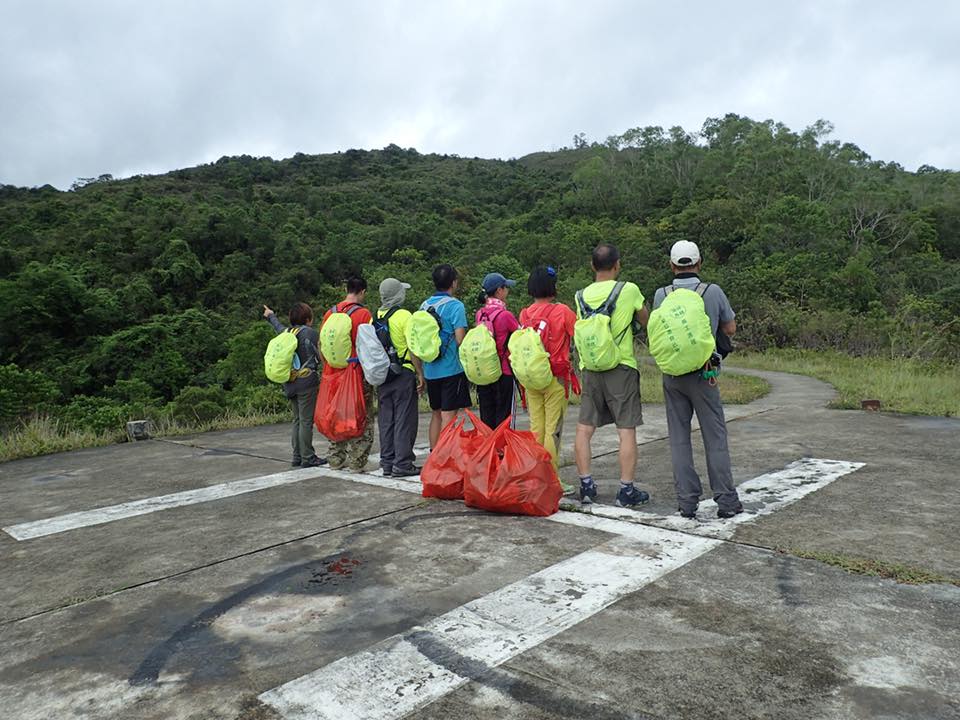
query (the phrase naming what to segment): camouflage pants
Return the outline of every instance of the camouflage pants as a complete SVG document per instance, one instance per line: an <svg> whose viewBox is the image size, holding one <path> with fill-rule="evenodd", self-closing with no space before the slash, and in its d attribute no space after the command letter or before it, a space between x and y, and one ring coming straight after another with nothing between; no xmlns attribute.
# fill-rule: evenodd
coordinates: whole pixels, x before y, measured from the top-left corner
<svg viewBox="0 0 960 720"><path fill-rule="evenodd" d="M329 466L334 469L346 468L356 471L361 471L366 467L373 444L376 412L373 387L365 381L363 383L367 417L365 429L360 437L338 442L331 442L328 453Z"/></svg>

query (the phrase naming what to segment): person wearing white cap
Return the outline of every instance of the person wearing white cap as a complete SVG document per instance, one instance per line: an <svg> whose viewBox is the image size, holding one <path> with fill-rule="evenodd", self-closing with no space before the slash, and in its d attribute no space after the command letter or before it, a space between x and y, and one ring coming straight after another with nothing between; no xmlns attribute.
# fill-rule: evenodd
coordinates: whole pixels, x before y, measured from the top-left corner
<svg viewBox="0 0 960 720"><path fill-rule="evenodd" d="M718 517L730 518L744 510L733 482L724 413L718 388L704 377L700 369L686 375L672 376L664 374L663 385L674 478L680 514L686 518L695 518L702 489L700 478L694 467L691 439L691 418L696 412L706 453L708 475L712 493L718 507ZM654 294L653 309L657 309L672 290L678 288L692 290L701 295L718 349L729 348L729 338L736 330L735 314L724 292L718 285L703 283L699 277L702 261L698 245L682 239L671 247L670 262L674 277L672 284L658 289Z"/></svg>
<svg viewBox="0 0 960 720"><path fill-rule="evenodd" d="M414 465L415 455L413 450L418 430L418 396L426 387L420 360L408 352L405 335L406 329L412 314L402 307L406 292L411 286L394 278L386 278L379 284L380 306L377 312L375 326L385 329L386 333L378 332L383 343L388 336L396 357L387 349L393 361L387 380L378 388L379 406L378 417L380 448L380 464L384 475L407 477L419 475L420 469Z"/></svg>

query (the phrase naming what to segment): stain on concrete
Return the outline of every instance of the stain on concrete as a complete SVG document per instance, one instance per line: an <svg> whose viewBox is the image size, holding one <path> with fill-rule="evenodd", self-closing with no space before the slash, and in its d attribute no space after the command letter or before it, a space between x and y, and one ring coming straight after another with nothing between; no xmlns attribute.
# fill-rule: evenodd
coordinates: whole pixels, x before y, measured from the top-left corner
<svg viewBox="0 0 960 720"><path fill-rule="evenodd" d="M428 631L418 630L405 635L404 639L412 644L429 660L462 677L508 696L513 700L548 712L550 717L601 720L653 720L651 716L631 711L618 710L607 705L585 699L571 697L557 688L525 681L507 672L493 668L483 662L461 654ZM399 687L396 692L402 696L406 690ZM414 691L418 688L416 683L408 689Z"/></svg>
<svg viewBox="0 0 960 720"><path fill-rule="evenodd" d="M262 637L271 633L283 634L294 628L303 628L302 621L315 622L338 606L338 602L308 603L299 598L289 599L286 595L335 592L340 584L339 580L352 577L360 562L337 553L333 556L293 566L268 576L236 592L203 610L155 647L128 678L130 686L155 685L161 672L173 657L186 650L195 649L205 654L214 646L219 646L217 665L201 664L195 670L207 679L215 666L218 677L232 675L231 660L238 660L240 651L237 647L228 647L224 641L238 637ZM314 582L318 578L336 578L337 582ZM282 606L284 610L277 618L269 613L277 610ZM216 629L224 629L227 639L217 636Z"/></svg>
<svg viewBox="0 0 960 720"><path fill-rule="evenodd" d="M278 712L268 705L260 701L256 695L242 697L238 713L235 720L282 720L282 716Z"/></svg>
<svg viewBox="0 0 960 720"><path fill-rule="evenodd" d="M794 566L794 561L790 558L781 556L776 559L776 578L777 588L781 598L786 605L792 607L800 606L806 604L800 595L803 582L795 577Z"/></svg>

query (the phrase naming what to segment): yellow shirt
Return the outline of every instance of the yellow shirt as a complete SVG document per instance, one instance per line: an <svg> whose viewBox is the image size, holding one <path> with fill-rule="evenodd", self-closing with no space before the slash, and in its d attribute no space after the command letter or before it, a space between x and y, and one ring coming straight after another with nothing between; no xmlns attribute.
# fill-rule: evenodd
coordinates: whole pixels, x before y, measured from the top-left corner
<svg viewBox="0 0 960 720"><path fill-rule="evenodd" d="M620 364L637 369L638 365L634 351L632 321L636 312L644 307L644 297L635 283L625 282L611 317L610 328L615 341L619 338ZM590 309L597 309L607 300L617 281L608 280L593 283L583 290L583 300ZM581 315L579 303L577 303L577 317Z"/></svg>
<svg viewBox="0 0 960 720"><path fill-rule="evenodd" d="M389 319L388 324L391 339L399 357L401 358L403 367L415 371L414 367L408 356L405 334L406 330L412 316L411 312L402 308L394 312ZM387 310L379 309L377 312L377 319L382 318L387 314Z"/></svg>

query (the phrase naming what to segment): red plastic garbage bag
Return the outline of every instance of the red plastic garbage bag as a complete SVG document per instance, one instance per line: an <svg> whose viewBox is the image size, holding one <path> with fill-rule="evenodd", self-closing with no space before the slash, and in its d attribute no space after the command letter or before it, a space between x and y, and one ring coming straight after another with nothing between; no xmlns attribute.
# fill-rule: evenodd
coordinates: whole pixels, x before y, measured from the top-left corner
<svg viewBox="0 0 960 720"><path fill-rule="evenodd" d="M536 440L532 432L511 430L509 417L486 439L471 459L464 485L464 498L467 505L496 512L541 516L548 516L558 511L563 492L550 455Z"/></svg>
<svg viewBox="0 0 960 720"><path fill-rule="evenodd" d="M318 431L331 441L336 442L347 440L361 436L365 429L367 419L362 370L359 364L351 363L345 368L339 369L329 368L322 375L315 408L314 423Z"/></svg>
<svg viewBox="0 0 960 720"><path fill-rule="evenodd" d="M437 444L430 454L421 471L422 493L424 497L432 497L442 499L463 499L464 481L469 459L493 431L467 409L465 418L459 415L443 429ZM467 418L473 424L471 429L466 428Z"/></svg>

